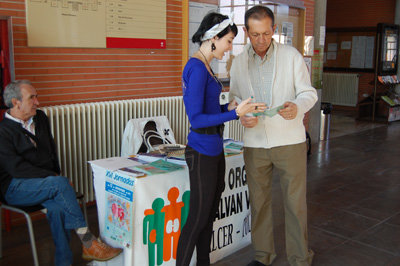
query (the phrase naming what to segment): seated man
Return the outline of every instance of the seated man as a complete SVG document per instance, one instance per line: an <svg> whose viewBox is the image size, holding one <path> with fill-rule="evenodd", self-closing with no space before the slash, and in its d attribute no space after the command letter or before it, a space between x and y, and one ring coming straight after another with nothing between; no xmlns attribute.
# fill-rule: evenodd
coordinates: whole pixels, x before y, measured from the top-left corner
<svg viewBox="0 0 400 266"><path fill-rule="evenodd" d="M72 254L69 244L71 229L75 229L83 245L83 258L90 260L108 260L120 254L122 250L111 247L97 240L89 230L83 216L79 205L76 199L76 194L66 177L60 176L60 168L47 116L37 108L39 104L36 91L29 81L23 80L9 83L4 91L4 102L9 108L0 124L0 200L14 206L30 206L40 204L46 208L54 242L56 247L55 258L55 266L71 265L73 261Z"/></svg>

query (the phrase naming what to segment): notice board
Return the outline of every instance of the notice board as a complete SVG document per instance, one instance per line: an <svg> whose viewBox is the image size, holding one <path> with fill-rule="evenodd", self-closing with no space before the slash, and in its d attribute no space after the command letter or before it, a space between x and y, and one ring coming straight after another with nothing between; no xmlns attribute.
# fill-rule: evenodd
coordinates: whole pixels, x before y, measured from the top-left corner
<svg viewBox="0 0 400 266"><path fill-rule="evenodd" d="M304 54L304 48L305 26L305 9L298 8L282 5L276 5L272 6L267 6L274 11L275 17L275 22L277 26L276 30L273 37L277 42L290 45L296 48L302 54ZM274 7L274 9L271 8Z"/></svg>
<svg viewBox="0 0 400 266"><path fill-rule="evenodd" d="M375 61L376 28L351 28L347 29L327 29L324 51L324 68L333 69L353 69L370 71L374 69Z"/></svg>
<svg viewBox="0 0 400 266"><path fill-rule="evenodd" d="M28 41L28 46L33 47L74 47L97 48L153 48L166 49L166 0L153 0L149 1L135 0L26 0L26 5Z"/></svg>

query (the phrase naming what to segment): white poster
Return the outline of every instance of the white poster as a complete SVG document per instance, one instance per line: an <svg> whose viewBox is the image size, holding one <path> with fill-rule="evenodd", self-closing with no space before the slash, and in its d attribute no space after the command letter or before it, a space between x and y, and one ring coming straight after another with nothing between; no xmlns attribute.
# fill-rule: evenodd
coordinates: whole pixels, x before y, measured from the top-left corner
<svg viewBox="0 0 400 266"><path fill-rule="evenodd" d="M353 45L351 54L350 67L353 68L364 68L365 60L365 54L366 40L366 36L353 36L352 41L352 47Z"/></svg>
<svg viewBox="0 0 400 266"><path fill-rule="evenodd" d="M320 46L324 46L325 40L325 26L320 26L320 33L319 44Z"/></svg>
<svg viewBox="0 0 400 266"><path fill-rule="evenodd" d="M165 49L166 45L167 29L167 5L166 0L155 0L149 1L131 0L26 0L26 20L28 40L28 46L37 47L77 47L100 48L144 48L156 48Z"/></svg>
<svg viewBox="0 0 400 266"><path fill-rule="evenodd" d="M132 211L133 197L134 179L128 176L123 176L116 172L107 170L106 173L105 189L106 195L106 213L104 231L104 235L116 241L122 245L128 247L132 244L132 217L133 219Z"/></svg>
<svg viewBox="0 0 400 266"><path fill-rule="evenodd" d="M350 66L352 68L373 68L373 63L374 57L373 59L374 51L374 44L375 40L373 36L353 36L352 41L352 46Z"/></svg>
<svg viewBox="0 0 400 266"><path fill-rule="evenodd" d="M293 23L289 22L283 22L282 25L282 35L292 38L293 36Z"/></svg>

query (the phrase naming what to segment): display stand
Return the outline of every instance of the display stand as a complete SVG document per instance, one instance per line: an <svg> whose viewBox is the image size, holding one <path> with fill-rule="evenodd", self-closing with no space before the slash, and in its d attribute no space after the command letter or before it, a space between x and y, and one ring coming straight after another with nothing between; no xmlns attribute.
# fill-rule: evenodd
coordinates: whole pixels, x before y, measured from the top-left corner
<svg viewBox="0 0 400 266"><path fill-rule="evenodd" d="M396 77L398 60L399 38L399 26L390 24L379 23L377 29L377 40L374 83L373 103L372 116L372 121L375 122L378 103L377 93L378 81L385 86L385 95L380 95L379 104L385 102L381 97L386 97L386 103L389 107L387 115L388 120L385 122L389 122L396 120L395 109L400 102L400 97L395 94L394 89L395 85L399 83L397 75ZM398 98L399 102L396 102Z"/></svg>
<svg viewBox="0 0 400 266"><path fill-rule="evenodd" d="M395 92L395 86L400 83L399 78L395 75L391 76L378 76L378 81L383 84L386 90L384 95L381 96L377 105L378 109L377 110L377 117L384 118L385 122L391 122L395 121L400 120L400 95Z"/></svg>

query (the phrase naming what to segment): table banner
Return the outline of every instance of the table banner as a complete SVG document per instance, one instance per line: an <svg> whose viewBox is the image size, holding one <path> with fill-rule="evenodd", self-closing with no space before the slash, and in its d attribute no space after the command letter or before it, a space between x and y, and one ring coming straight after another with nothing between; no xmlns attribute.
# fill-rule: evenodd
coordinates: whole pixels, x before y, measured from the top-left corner
<svg viewBox="0 0 400 266"><path fill-rule="evenodd" d="M225 189L222 194L219 207L216 216L213 227L213 233L211 243L211 251L210 258L212 264L219 260L250 244L251 240L250 227L250 211L249 198L246 175L244 165L243 157L241 153L240 155L226 157Z"/></svg>
<svg viewBox="0 0 400 266"><path fill-rule="evenodd" d="M119 257L109 261L105 264L95 264L99 265L175 265L177 245L182 228L186 221L189 209L190 185L187 167L183 170L162 174L152 175L141 178L133 178L124 173L116 171L111 171L97 165L95 161L91 163L93 174L98 212L100 233L107 243L124 248L123 261ZM213 263L250 244L250 211L248 189L242 154L234 156L226 157L225 187L215 219L211 244L211 251L210 258ZM131 243L128 239L130 232L125 228L130 228L129 222L132 227ZM195 251L191 265L195 265Z"/></svg>
<svg viewBox="0 0 400 266"><path fill-rule="evenodd" d="M177 171L166 174L148 176L144 178L137 179L135 190L135 197L134 224L135 232L133 237L135 245L133 255L134 265L147 265L151 266L158 265L175 265L176 253L179 238L181 230L186 221L189 209L190 186L187 168L183 170Z"/></svg>

